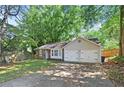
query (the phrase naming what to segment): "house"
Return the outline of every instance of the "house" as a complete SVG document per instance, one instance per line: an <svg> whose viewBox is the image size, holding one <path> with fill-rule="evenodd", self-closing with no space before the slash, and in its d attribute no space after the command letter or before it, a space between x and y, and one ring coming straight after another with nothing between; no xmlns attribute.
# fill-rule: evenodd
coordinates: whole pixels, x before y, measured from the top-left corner
<svg viewBox="0 0 124 93"><path fill-rule="evenodd" d="M54 59L66 61L71 62L79 62L81 63L86 62L93 63L97 63L101 62L101 47L98 41L99 40L94 39L98 42L94 42L93 38L92 40L91 38L90 40L80 37L78 38L77 38L69 42L62 42L51 44L47 44L37 48L34 50L37 50L39 54L38 53L39 57L41 57L47 59Z"/></svg>

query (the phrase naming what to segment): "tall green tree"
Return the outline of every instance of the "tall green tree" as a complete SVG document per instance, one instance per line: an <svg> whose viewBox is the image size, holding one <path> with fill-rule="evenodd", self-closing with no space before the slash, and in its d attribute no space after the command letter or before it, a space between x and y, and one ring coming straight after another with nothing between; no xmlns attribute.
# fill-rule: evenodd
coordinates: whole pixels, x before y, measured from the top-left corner
<svg viewBox="0 0 124 93"><path fill-rule="evenodd" d="M120 49L120 56L124 56L124 33L123 29L124 29L123 21L124 13L123 6L97 6L101 8L95 8L92 6L93 7L89 6L85 9L90 10L95 10L90 12L90 13L87 13L89 14L91 13L91 15L90 16L92 17L89 17L86 16L88 25L89 27L89 25L92 26L92 24L95 24L93 23L97 21L95 20L100 21L101 21L102 27L102 31L103 29L102 33L104 30L108 36L108 37L110 40L112 36L115 40L118 40ZM95 17L97 13L98 14L100 14L96 16L98 17ZM93 13L95 14L92 15L92 12ZM105 29L107 30L105 31L104 29ZM89 12L88 10L87 12Z"/></svg>
<svg viewBox="0 0 124 93"><path fill-rule="evenodd" d="M120 34L119 36L120 30L120 13L118 10L114 15L107 19L108 20L104 19L105 20L106 20L104 23L100 22L97 23L99 24L100 23L101 24L100 28L89 31L87 31L83 33L84 35L85 36L89 38L93 37L97 37L100 41L102 45L104 48L104 49L108 49L117 48L119 47L119 40ZM119 8L118 9L119 11Z"/></svg>
<svg viewBox="0 0 124 93"><path fill-rule="evenodd" d="M122 29L123 29L122 25L123 23L121 19L123 19L123 11L122 6L96 6L92 5L94 6L30 6L30 7L29 11L25 13L25 16L22 21L20 27L23 32L24 30L25 36L31 37L38 45L39 46L43 44L56 42L61 41L68 40L79 35L80 33L84 33L80 30L82 29L86 29L86 31L100 23L101 25L101 27L97 33L101 33L100 34L96 34L100 37L100 39L105 46L108 45L107 43L114 41L116 41L116 44L120 46L120 55L123 55L123 53L121 53L123 50L123 34ZM120 44L117 43L119 40L120 37ZM119 34L120 32L120 36Z"/></svg>
<svg viewBox="0 0 124 93"><path fill-rule="evenodd" d="M74 37L78 36L78 34L81 30L81 28L84 24L82 16L83 11L80 6L30 6L30 8L28 12L24 14L25 16L21 22L20 23L20 28L22 32L23 30L25 34L30 37L37 42L38 46L40 46L42 44L58 42L68 40Z"/></svg>

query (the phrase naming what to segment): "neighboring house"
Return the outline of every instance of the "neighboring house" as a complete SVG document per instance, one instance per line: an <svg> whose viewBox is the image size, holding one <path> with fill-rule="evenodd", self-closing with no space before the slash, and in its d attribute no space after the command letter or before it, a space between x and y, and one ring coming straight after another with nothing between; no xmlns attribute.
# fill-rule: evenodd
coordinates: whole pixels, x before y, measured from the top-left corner
<svg viewBox="0 0 124 93"><path fill-rule="evenodd" d="M76 39L69 42L62 42L51 44L47 44L37 48L35 50L39 51L38 52L39 57L41 57L47 59L55 59L71 62L79 62L81 63L86 62L93 63L97 63L101 62L101 47L98 41L99 40L94 39L90 39L90 40L80 37Z"/></svg>

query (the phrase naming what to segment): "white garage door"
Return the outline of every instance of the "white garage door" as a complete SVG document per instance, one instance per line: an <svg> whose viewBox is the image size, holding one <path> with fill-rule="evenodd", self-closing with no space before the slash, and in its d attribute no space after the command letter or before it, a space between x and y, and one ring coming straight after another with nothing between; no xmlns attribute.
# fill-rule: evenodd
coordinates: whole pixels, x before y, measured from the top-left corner
<svg viewBox="0 0 124 93"><path fill-rule="evenodd" d="M79 54L77 50L72 50L74 51L70 50L66 50L64 53L64 60L67 61L79 61Z"/></svg>
<svg viewBox="0 0 124 93"><path fill-rule="evenodd" d="M72 51L68 50L69 51L66 50L64 54L64 59L65 61L69 61L82 62L90 62L91 63L98 62L98 52L95 50L88 50L90 51L84 50L79 50L81 51L77 50L72 50L74 51L70 50Z"/></svg>
<svg viewBox="0 0 124 93"><path fill-rule="evenodd" d="M84 51L83 49L80 53L80 62L93 62L91 63L96 62L98 62L98 52L95 50L85 51L87 50Z"/></svg>

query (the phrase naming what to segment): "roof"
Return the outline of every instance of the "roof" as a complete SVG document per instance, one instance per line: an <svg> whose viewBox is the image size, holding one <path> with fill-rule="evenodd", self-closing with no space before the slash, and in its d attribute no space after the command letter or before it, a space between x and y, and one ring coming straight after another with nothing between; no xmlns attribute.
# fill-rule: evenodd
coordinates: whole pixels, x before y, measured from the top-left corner
<svg viewBox="0 0 124 93"><path fill-rule="evenodd" d="M59 42L57 43L47 44L37 48L34 50L41 49L47 49L56 48L54 47L58 48L62 48L67 44L69 43L67 42Z"/></svg>
<svg viewBox="0 0 124 93"><path fill-rule="evenodd" d="M88 39L81 37L80 38L89 42L97 46L101 46L99 40L97 39L96 41L96 38ZM97 42L97 40L98 40L98 41Z"/></svg>
<svg viewBox="0 0 124 93"><path fill-rule="evenodd" d="M35 50L40 49L45 49L58 48L62 48L69 44L71 42L73 41L71 41L69 42L61 42L49 44L44 45L35 49ZM87 39L86 39L82 37L78 37L84 40L89 42L98 46L101 46L99 44L99 40L97 38ZM76 39L75 38L75 40L76 40Z"/></svg>
<svg viewBox="0 0 124 93"><path fill-rule="evenodd" d="M70 43L78 39L83 39L84 40L97 46L100 47L100 44L95 42L95 41L87 39L82 37L79 37L74 40L65 45L64 47L68 46Z"/></svg>

